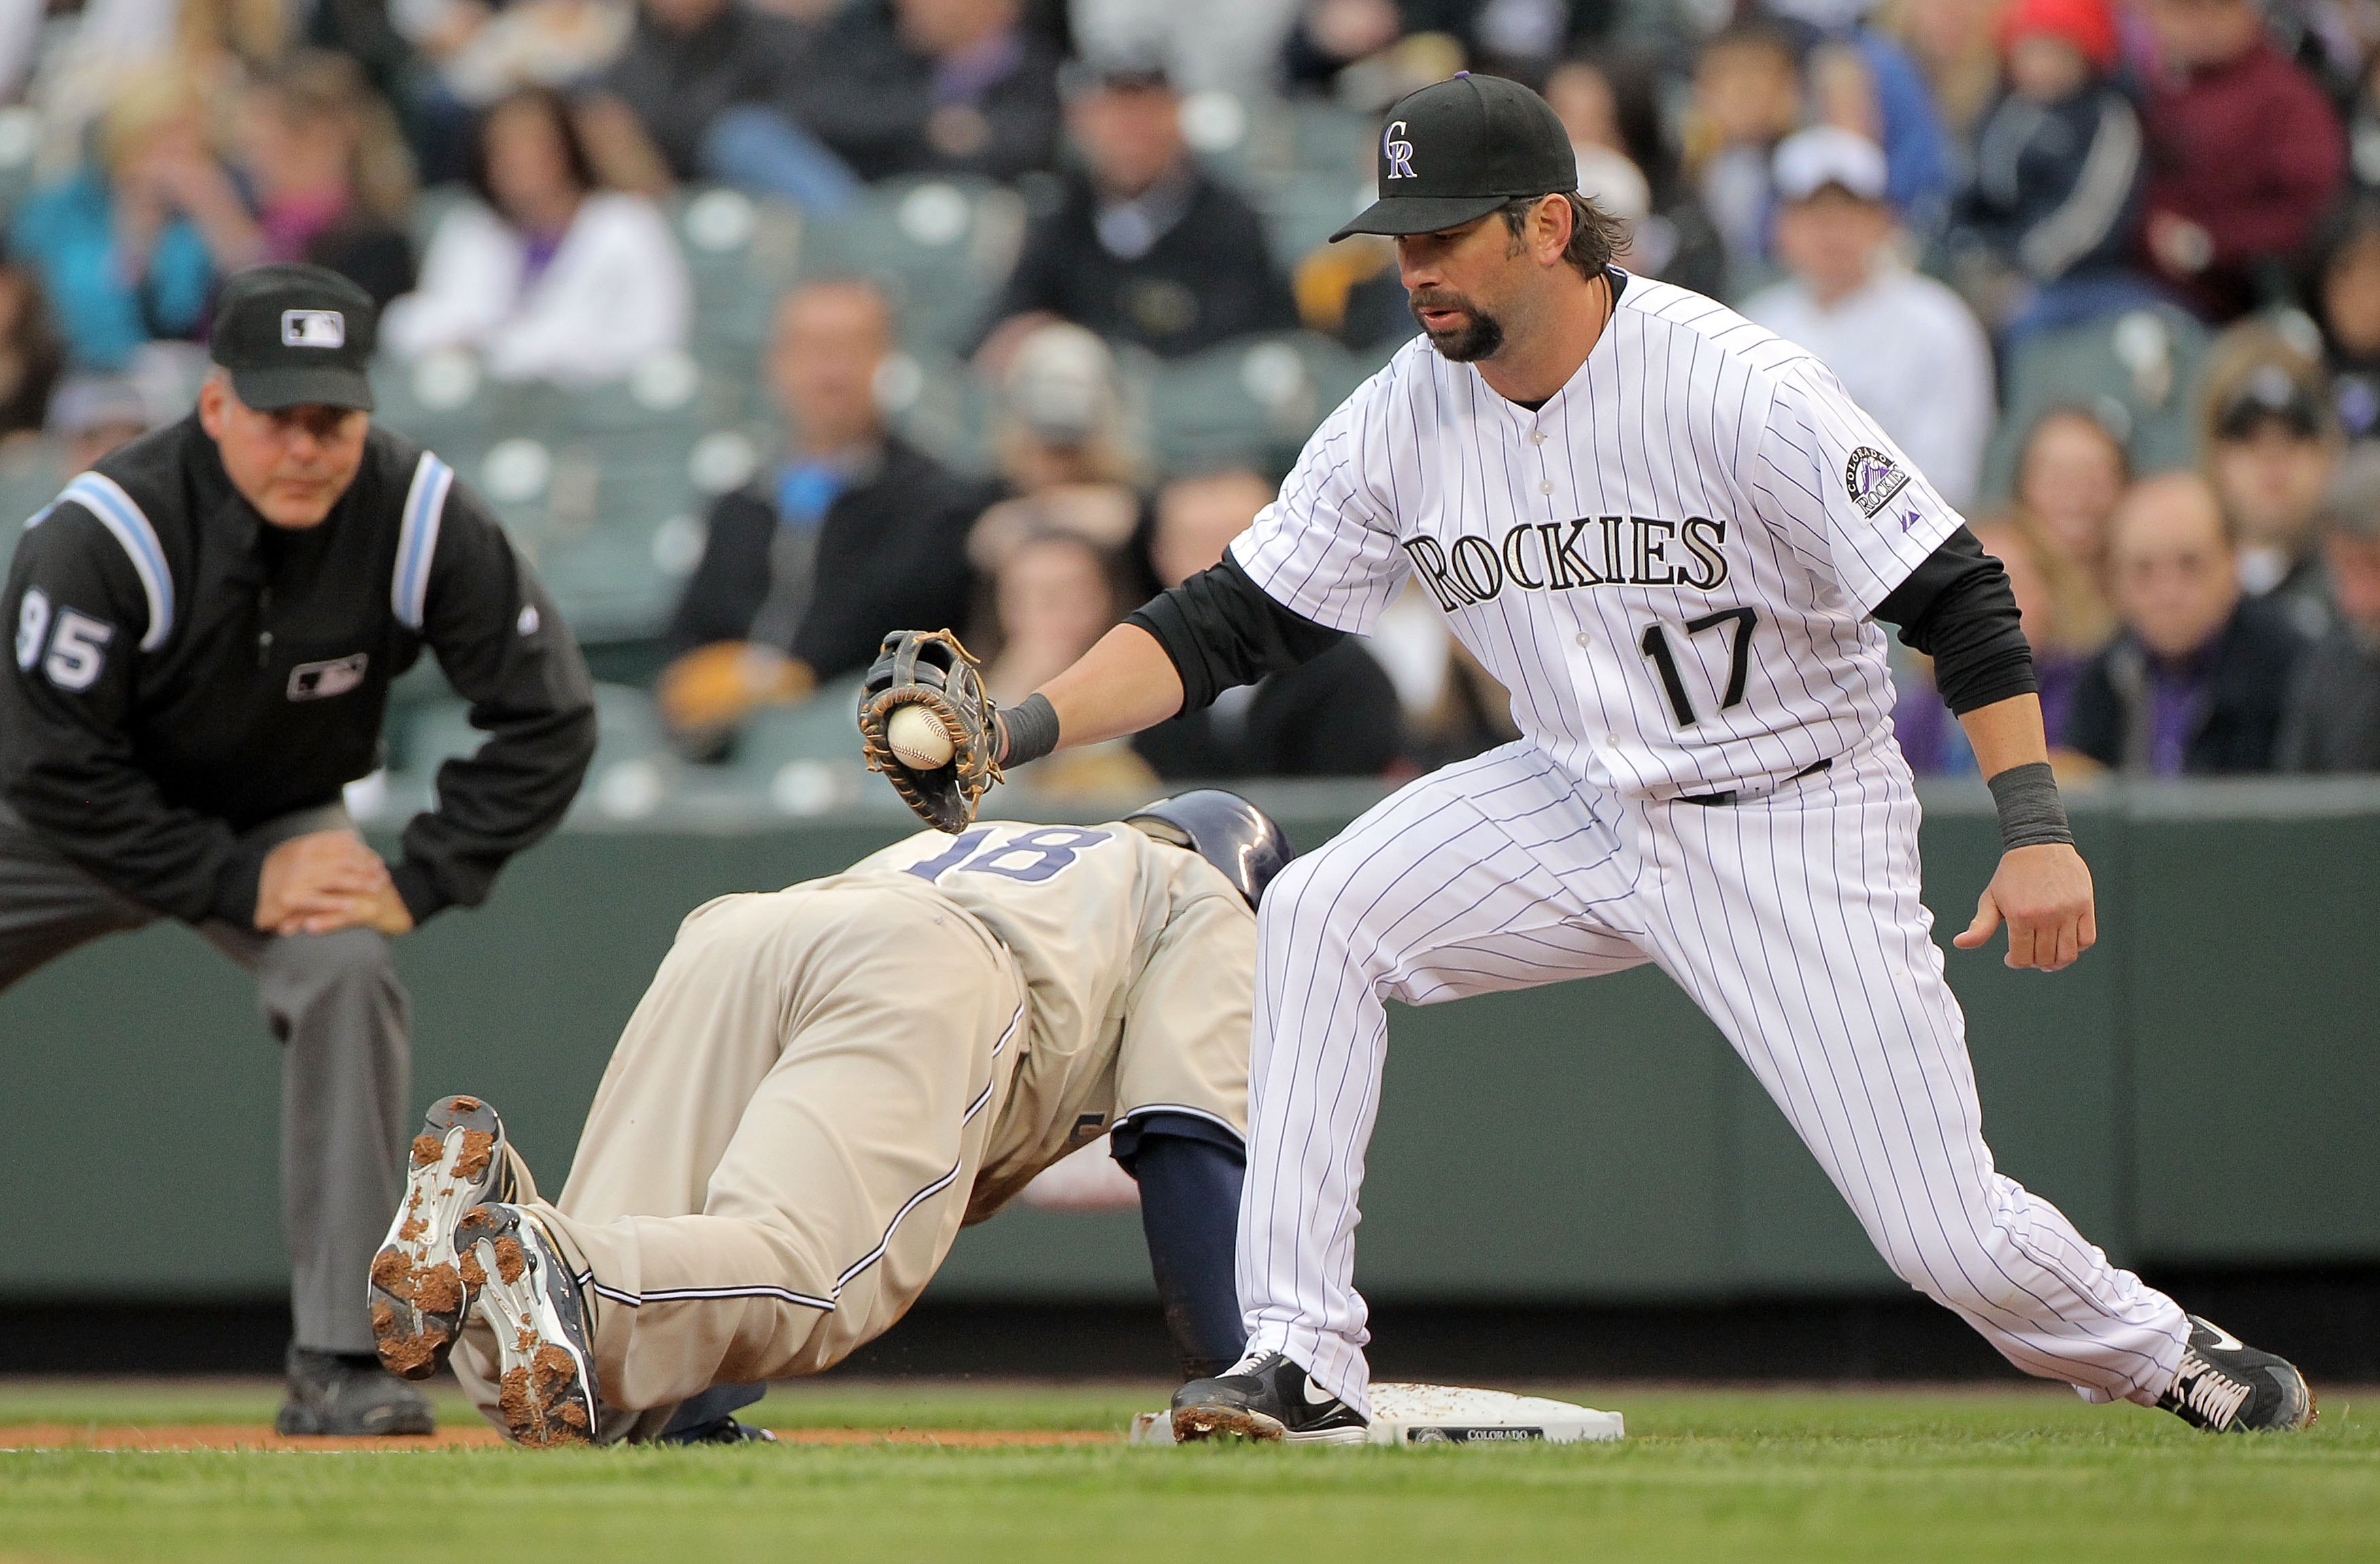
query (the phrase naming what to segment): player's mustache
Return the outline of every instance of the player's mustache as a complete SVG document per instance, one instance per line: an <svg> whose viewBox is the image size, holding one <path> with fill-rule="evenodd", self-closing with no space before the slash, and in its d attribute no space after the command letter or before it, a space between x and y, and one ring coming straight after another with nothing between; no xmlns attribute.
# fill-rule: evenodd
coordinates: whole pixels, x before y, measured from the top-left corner
<svg viewBox="0 0 2380 1564"><path fill-rule="evenodd" d="M1458 310L1475 316L1478 312L1467 297L1456 291L1428 287L1412 290L1409 294L1409 308L1416 312L1426 309L1444 309Z"/></svg>

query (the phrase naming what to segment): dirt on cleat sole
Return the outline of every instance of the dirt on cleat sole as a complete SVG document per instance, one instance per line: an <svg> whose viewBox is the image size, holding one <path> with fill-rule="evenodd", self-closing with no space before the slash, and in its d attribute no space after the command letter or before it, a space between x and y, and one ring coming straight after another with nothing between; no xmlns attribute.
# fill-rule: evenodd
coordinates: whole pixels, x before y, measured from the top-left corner
<svg viewBox="0 0 2380 1564"><path fill-rule="evenodd" d="M404 1204L370 1268L370 1321L382 1366L403 1379L425 1380L443 1366L471 1303L469 1280L456 1266L452 1236L462 1214L488 1195L488 1174L499 1149L501 1124L492 1109L475 1097L455 1097L432 1106L427 1128L412 1143Z"/></svg>
<svg viewBox="0 0 2380 1564"><path fill-rule="evenodd" d="M1285 1434L1284 1425L1268 1414L1243 1408L1213 1405L1178 1409L1172 1414L1175 1441L1187 1443L1220 1437L1266 1442L1283 1441Z"/></svg>
<svg viewBox="0 0 2380 1564"><path fill-rule="evenodd" d="M458 1268L478 1294L477 1304L499 1348L497 1412L512 1439L526 1447L546 1447L590 1443L593 1437L592 1378L587 1346L565 1310L575 1308L575 1286L544 1251L542 1241L523 1231L530 1219L507 1206L480 1206L468 1213L458 1233Z"/></svg>

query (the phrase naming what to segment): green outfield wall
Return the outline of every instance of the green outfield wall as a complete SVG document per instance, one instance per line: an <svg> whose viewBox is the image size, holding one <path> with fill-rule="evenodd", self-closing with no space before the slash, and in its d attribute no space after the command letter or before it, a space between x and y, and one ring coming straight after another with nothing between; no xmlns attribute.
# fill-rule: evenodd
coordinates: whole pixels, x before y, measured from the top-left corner
<svg viewBox="0 0 2380 1564"><path fill-rule="evenodd" d="M1987 1132L2004 1166L2126 1262L2265 1265L2380 1262L2380 782L2174 785L2117 789L2071 800L2100 894L2100 946L2065 974L2010 973L1992 955L1949 953L1950 979L1967 1011ZM1859 1293L1898 1290L1807 1156L1709 1024L1653 968L1416 1011L1392 1007L1392 1046L1362 1228L1358 1280L1381 1299L1606 1302ZM0 1299L257 1298L284 1285L274 1175L278 1055L257 1019L249 980L186 929L167 926L88 946L0 995ZM417 1014L416 1097L468 1089L499 1103L540 1179L558 1186L612 1043L685 912L710 896L828 873L904 831L906 816L877 812L807 820L575 825L516 862L484 909L446 915L399 945ZM933 1296L1131 1298L1149 1293L1135 1218L1013 1210L964 1235ZM1929 794L1924 846L1927 899L1949 931L1963 925L1996 855L1996 830L1980 788ZM1304 846L1324 841L1378 791L1292 786L1265 794Z"/></svg>

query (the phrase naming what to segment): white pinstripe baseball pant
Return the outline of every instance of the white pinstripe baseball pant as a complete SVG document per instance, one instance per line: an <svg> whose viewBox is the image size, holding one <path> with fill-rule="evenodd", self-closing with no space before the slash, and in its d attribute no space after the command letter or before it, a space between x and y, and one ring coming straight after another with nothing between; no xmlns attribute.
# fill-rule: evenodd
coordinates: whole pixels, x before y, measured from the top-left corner
<svg viewBox="0 0 2380 1564"><path fill-rule="evenodd" d="M1984 1139L1963 1024L1918 893L1917 805L1898 747L1879 739L1818 774L1730 807L1633 799L1581 786L1525 739L1411 783L1274 881L1261 907L1247 1176L1237 1264L1252 1352L1281 1350L1359 1410L1366 1406L1366 1304L1351 1284L1357 1202L1386 1053L1385 998L1422 1004L1658 964L1697 1001L1767 1088L1898 1275L1961 1315L2018 1368L2073 1384L2087 1399L2155 1401L2178 1367L2188 1326L2179 1305L2109 1262L2057 1208L1996 1171Z"/></svg>

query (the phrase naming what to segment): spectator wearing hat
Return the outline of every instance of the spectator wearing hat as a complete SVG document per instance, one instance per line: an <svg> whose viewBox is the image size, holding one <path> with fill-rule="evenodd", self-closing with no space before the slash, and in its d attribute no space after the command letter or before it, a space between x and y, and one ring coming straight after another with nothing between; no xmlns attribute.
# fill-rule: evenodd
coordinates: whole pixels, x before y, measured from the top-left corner
<svg viewBox="0 0 2380 1564"><path fill-rule="evenodd" d="M1028 538L1056 533L1078 537L1119 562L1120 570L1137 559L1130 545L1146 526L1138 454L1127 429L1114 355L1106 343L1087 329L1063 321L1043 321L1020 337L1002 373L991 436L998 470L1010 493L982 512L966 539L969 560L981 581L996 582L1008 554ZM970 623L991 631L996 605L987 603ZM1145 576L1127 583L1142 598L1156 588Z"/></svg>
<svg viewBox="0 0 2380 1564"><path fill-rule="evenodd" d="M806 698L816 686L866 668L888 629L906 624L959 626L970 606L965 531L990 495L985 486L958 478L887 428L873 388L896 337L890 307L871 284L830 279L798 286L780 302L764 368L786 421L786 455L755 483L721 497L710 510L705 552L684 590L667 636L674 660L659 681L659 699L665 719L682 744L698 756L716 754L756 707Z"/></svg>
<svg viewBox="0 0 2380 1564"><path fill-rule="evenodd" d="M2271 770L2287 693L2304 643L2273 607L2241 594L2234 535L2211 487L2200 476L2183 471L2136 482L2114 515L2110 548L2110 587L2123 629L2082 672L2064 723L2064 747L2107 769L2157 777L2254 773Z"/></svg>
<svg viewBox="0 0 2380 1564"><path fill-rule="evenodd" d="M1057 206L1029 225L1019 258L990 315L993 362L1023 322L1050 318L1073 321L1111 341L1135 344L1162 358L1181 358L1248 333L1295 328L1299 318L1288 284L1271 258L1262 220L1245 200L1201 169L1189 153L1180 128L1181 98L1161 71L1122 66L1087 68L1070 79L1065 124L1086 167L1069 177Z"/></svg>
<svg viewBox="0 0 2380 1564"><path fill-rule="evenodd" d="M2350 453L2334 479L2324 508L2324 551L2337 613L2330 628L2307 652L2293 684L2277 743L2277 770L2294 772L2380 772L2380 448L2365 446Z"/></svg>
<svg viewBox="0 0 2380 1564"><path fill-rule="evenodd" d="M1871 24L1878 0L1766 0L1766 7L1803 41L1804 68L1812 79L1813 96L1822 101L1816 119L1861 130L1877 143L1887 158L1888 200L1920 233L1936 233L1956 188L1950 145L1926 78L1901 43ZM1836 117L1822 102L1836 84L1855 89L1863 102L1857 121Z"/></svg>
<svg viewBox="0 0 2380 1564"><path fill-rule="evenodd" d="M596 721L586 665L549 597L485 504L434 455L370 421L375 310L369 295L326 268L262 266L230 277L213 309L211 369L192 415L120 447L76 478L22 536L1 596L18 652L0 676L0 988L86 941L173 917L255 975L262 1014L282 1047L282 1229L291 1252L293 1337L280 1433L352 1436L431 1432L431 1403L378 1365L363 1281L397 1210L409 1125L409 1004L390 944L445 908L483 901L504 863L560 822L593 755ZM431 652L487 741L439 770L436 806L408 822L394 863L364 843L343 806L343 788L378 767L389 685Z"/></svg>
<svg viewBox="0 0 2380 1564"><path fill-rule="evenodd" d="M2139 245L2148 266L2211 321L2228 321L2285 289L2286 272L2343 187L2346 170L2345 140L2338 116L2318 83L2273 46L2258 0L2150 0L2146 7L2162 55L2144 103L2150 160Z"/></svg>
<svg viewBox="0 0 2380 1564"><path fill-rule="evenodd" d="M2303 637L2315 639L2328 630L2331 609L2317 537L2322 503L2346 443L2320 367L2274 329L2245 322L2219 339L2204 370L2201 411L2201 458L2239 543L2240 586L2248 597L2271 600Z"/></svg>
<svg viewBox="0 0 2380 1564"><path fill-rule="evenodd" d="M1791 276L1745 301L1743 315L1817 356L1952 505L1972 502L1994 412L1989 344L1967 307L1943 284L1908 270L1889 252L1897 221L1886 199L1885 158L1876 144L1848 130L1820 126L1796 134L1779 146L1774 161L1777 248Z"/></svg>
<svg viewBox="0 0 2380 1564"><path fill-rule="evenodd" d="M2141 304L2154 296L2146 282L2127 270L2144 165L2144 139L2139 114L2112 77L2118 62L2118 37L2106 0L2015 0L2001 16L1999 37L2008 84L1976 134L1973 167L1957 203L1955 246L1976 273L1974 291L1986 299L1986 313L2012 337Z"/></svg>

